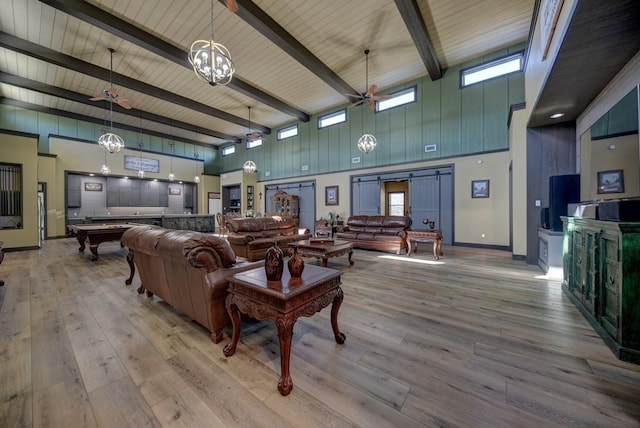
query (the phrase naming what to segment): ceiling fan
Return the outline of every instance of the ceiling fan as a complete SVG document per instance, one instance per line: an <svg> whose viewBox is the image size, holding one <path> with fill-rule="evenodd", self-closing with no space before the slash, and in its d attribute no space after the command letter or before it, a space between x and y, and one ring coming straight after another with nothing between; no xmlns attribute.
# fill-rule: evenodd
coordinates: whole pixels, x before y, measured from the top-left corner
<svg viewBox="0 0 640 428"><path fill-rule="evenodd" d="M377 90L377 85L373 84L369 86L368 79L368 56L370 52L369 48L364 50L365 58L365 65L366 69L365 74L365 82L366 92L362 94L345 94L346 96L357 100L350 105L350 107L354 107L366 102L366 103L371 110L375 110L375 105L376 101L384 100L389 98L389 95L375 95L375 91Z"/></svg>
<svg viewBox="0 0 640 428"><path fill-rule="evenodd" d="M111 56L110 59L110 70L109 87L103 90L103 95L96 97L89 98L92 101L109 101L117 104L126 109L131 109L133 104L137 104L141 103L137 100L129 98L124 98L119 95L117 89L113 85L112 75L113 71L113 55L115 51L113 48L108 48Z"/></svg>
<svg viewBox="0 0 640 428"><path fill-rule="evenodd" d="M225 5L228 9L230 11L233 13L237 12L239 8L237 4L236 0L224 0Z"/></svg>
<svg viewBox="0 0 640 428"><path fill-rule="evenodd" d="M263 136L261 132L255 131L251 132L251 108L252 107L248 106L249 116L248 114L249 127L249 131L246 135L247 139L247 141L252 142L257 140L261 140Z"/></svg>

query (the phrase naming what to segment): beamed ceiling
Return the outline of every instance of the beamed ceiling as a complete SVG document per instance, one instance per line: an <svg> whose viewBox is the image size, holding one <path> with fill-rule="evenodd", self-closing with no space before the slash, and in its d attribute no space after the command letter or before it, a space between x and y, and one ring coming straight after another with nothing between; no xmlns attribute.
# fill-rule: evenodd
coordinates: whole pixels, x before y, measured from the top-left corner
<svg viewBox="0 0 640 428"><path fill-rule="evenodd" d="M238 13L229 12L222 0L214 2L214 39L228 48L237 71L229 86L211 86L197 79L188 62L188 48L196 39L208 39L211 33L211 0L0 0L0 96L5 103L103 123L109 118L107 102L88 101L109 86L110 55L108 49L113 47L113 82L120 96L141 101L129 111L113 104L113 123L199 143L218 145L244 138L249 128L248 106L251 107L251 130L269 134L284 126L351 103L345 94L365 92L365 49L369 49L369 82L378 85L378 92L427 75L436 81L448 67L527 40L535 0L335 0L309 1L238 0Z"/></svg>

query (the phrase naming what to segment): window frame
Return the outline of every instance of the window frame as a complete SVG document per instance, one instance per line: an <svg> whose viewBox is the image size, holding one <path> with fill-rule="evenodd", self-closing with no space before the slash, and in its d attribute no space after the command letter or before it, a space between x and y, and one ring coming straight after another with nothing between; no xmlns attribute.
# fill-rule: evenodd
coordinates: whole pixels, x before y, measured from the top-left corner
<svg viewBox="0 0 640 428"><path fill-rule="evenodd" d="M403 190L399 190L397 191L391 191L387 192L387 209L388 215L398 215L396 214L392 214L392 207L400 206L401 205L393 204L393 206L391 202L393 194L394 195L402 195L402 214L399 215L404 215L405 211L406 203L406 192Z"/></svg>
<svg viewBox="0 0 640 428"><path fill-rule="evenodd" d="M221 156L229 156L235 154L236 152L235 144L229 144L222 147L221 148ZM234 150L230 153L226 153L227 149L229 149L231 148Z"/></svg>
<svg viewBox="0 0 640 428"><path fill-rule="evenodd" d="M375 101L375 112L377 113L382 112L396 108L409 105L418 101L418 97L417 84L412 86L408 87L390 94L388 99L381 101ZM380 107L380 103L387 102L395 98L400 97L408 93L412 93L414 96L412 101L404 102L404 103L381 109Z"/></svg>
<svg viewBox="0 0 640 428"><path fill-rule="evenodd" d="M282 128L277 131L277 141L280 141L285 139L294 137L299 135L299 127L297 123L296 124L286 127ZM281 135L286 132L290 131L294 130L292 129L295 129L295 133L296 134L283 137Z"/></svg>
<svg viewBox="0 0 640 428"><path fill-rule="evenodd" d="M502 77L521 72L523 72L524 64L524 51L521 51L509 54L474 66L461 69L459 73L459 87L461 89ZM519 69L490 77L488 78L471 83L465 84L465 77L470 74L486 70L494 67L498 67L515 59L519 59Z"/></svg>
<svg viewBox="0 0 640 428"><path fill-rule="evenodd" d="M253 139L254 140L247 139L246 144L245 146L247 150L251 150L262 146L264 144L264 140L263 137L259 137L261 138ZM251 146L249 145L252 144L256 143L259 141L261 143Z"/></svg>
<svg viewBox="0 0 640 428"><path fill-rule="evenodd" d="M347 121L347 110L348 109L345 108L338 110L331 113L325 114L318 117L317 121L317 125L318 129L322 129L344 123ZM344 119L338 122L335 122L327 125L321 126L321 124L322 120L329 119L333 117L339 116L340 115L344 115Z"/></svg>
<svg viewBox="0 0 640 428"><path fill-rule="evenodd" d="M4 161L0 163L0 168L3 172L0 176L0 188L3 192L2 200L4 209L0 212L0 216L3 220L2 228L20 229L24 229L24 218L25 214L24 207L24 165ZM12 227L6 225L13 222ZM8 218L5 223L4 217Z"/></svg>

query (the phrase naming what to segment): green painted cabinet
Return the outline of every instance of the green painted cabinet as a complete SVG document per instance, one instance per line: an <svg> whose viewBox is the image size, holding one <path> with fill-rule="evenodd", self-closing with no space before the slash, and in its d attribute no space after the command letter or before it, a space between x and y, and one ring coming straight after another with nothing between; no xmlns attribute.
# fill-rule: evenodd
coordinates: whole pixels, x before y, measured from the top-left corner
<svg viewBox="0 0 640 428"><path fill-rule="evenodd" d="M618 357L623 360L640 364L640 223L617 222L565 217L563 221L564 228L563 245L563 288L565 292Z"/></svg>

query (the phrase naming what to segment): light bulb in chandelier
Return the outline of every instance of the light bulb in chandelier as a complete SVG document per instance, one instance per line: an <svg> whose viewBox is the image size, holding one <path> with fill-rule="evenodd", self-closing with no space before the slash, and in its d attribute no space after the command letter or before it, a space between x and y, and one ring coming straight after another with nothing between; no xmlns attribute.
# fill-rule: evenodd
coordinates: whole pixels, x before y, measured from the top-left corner
<svg viewBox="0 0 640 428"><path fill-rule="evenodd" d="M123 138L118 135L111 132L107 132L99 137L98 142L99 146L106 150L106 151L110 153L114 153L119 152L124 149L125 145Z"/></svg>
<svg viewBox="0 0 640 428"><path fill-rule="evenodd" d="M371 152L375 149L377 145L377 141L375 137L371 134L365 134L360 137L357 143L357 148L363 153L367 154Z"/></svg>

